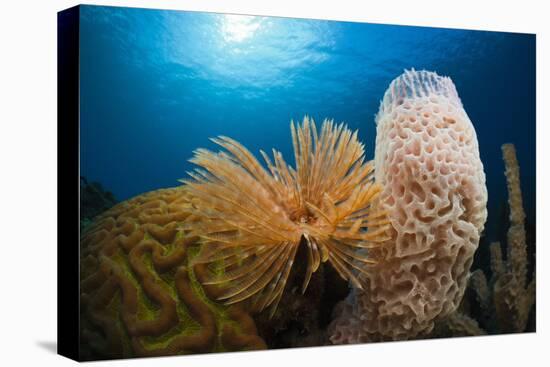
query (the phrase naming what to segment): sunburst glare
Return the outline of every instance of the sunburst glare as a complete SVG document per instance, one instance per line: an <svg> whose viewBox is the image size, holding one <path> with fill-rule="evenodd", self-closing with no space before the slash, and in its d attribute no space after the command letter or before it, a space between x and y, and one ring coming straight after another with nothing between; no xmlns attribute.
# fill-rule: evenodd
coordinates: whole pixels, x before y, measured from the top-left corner
<svg viewBox="0 0 550 367"><path fill-rule="evenodd" d="M257 31L260 27L262 22L262 17L239 15L224 15L222 22L222 33L226 42L242 42L254 36Z"/></svg>

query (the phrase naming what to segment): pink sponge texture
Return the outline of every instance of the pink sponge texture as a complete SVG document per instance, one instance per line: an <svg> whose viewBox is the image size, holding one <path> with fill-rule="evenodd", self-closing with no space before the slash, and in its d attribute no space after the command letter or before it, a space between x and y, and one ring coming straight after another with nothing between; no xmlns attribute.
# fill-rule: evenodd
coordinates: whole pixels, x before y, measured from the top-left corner
<svg viewBox="0 0 550 367"><path fill-rule="evenodd" d="M383 186L379 206L388 211L391 222L390 239L382 248L372 251L372 256L378 259L378 264L370 269L365 279L368 286L364 291L354 290L340 308L341 313L331 326L331 341L336 344L370 341L406 339L430 332L436 319L447 316L457 308L463 296L473 258L487 215L486 207L487 195L483 166L479 156L478 142L474 128L464 109L451 79L432 72L408 70L392 82L385 94L376 117L377 129L375 160L376 181Z"/></svg>

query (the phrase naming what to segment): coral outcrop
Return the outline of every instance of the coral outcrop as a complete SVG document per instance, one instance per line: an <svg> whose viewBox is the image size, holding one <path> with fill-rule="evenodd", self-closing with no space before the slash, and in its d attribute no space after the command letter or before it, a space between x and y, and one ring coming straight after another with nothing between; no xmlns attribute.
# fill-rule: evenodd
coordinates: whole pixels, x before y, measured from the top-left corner
<svg viewBox="0 0 550 367"><path fill-rule="evenodd" d="M510 227L508 231L506 259L504 260L500 242L493 242L490 246L491 268L492 277L488 280L484 272L480 268L472 273L469 285L474 291L481 310L481 320L488 333L509 333L525 331L527 322L535 301L535 293L536 283L534 273L529 283L527 276L527 244L524 219L525 215L523 207L520 183L519 165L517 159L514 145L505 143L502 147L504 161L506 169L505 174L507 179ZM456 328L454 334L480 335L476 330L463 330ZM463 318L468 316L460 314L456 318ZM481 329L480 333L484 334L486 330Z"/></svg>
<svg viewBox="0 0 550 367"><path fill-rule="evenodd" d="M89 182L86 178L81 176L80 179L80 230L83 231L86 226L92 223L94 217L107 210L116 204L117 201L112 193L104 189L102 185L98 182Z"/></svg>
<svg viewBox="0 0 550 367"><path fill-rule="evenodd" d="M160 190L144 194L119 204L97 217L81 236L81 357L85 359L172 355L203 352L258 349L265 348L265 342L258 336L253 320L241 305L224 306L210 300L199 281L202 269L191 267L190 263L200 250L196 238L179 228L184 221L192 219L189 202L184 189L180 188Z"/></svg>
<svg viewBox="0 0 550 367"><path fill-rule="evenodd" d="M375 160L376 180L383 188L379 198L379 209L387 212L391 223L388 234L391 239L379 247L371 249L368 254L378 262L364 273L366 290L354 289L346 301L337 310L338 317L330 327L330 341L335 344L406 339L425 335L433 329L435 320L451 315L460 303L467 284L470 268L487 215L486 207L487 195L483 166L480 159L477 138L474 128L462 105L452 80L428 71L407 71L391 83L383 98L376 120L377 128Z"/></svg>

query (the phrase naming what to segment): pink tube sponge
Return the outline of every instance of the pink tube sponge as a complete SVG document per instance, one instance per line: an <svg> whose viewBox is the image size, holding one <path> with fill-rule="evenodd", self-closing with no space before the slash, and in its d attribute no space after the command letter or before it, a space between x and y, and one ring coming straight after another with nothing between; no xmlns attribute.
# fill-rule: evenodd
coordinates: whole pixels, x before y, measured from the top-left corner
<svg viewBox="0 0 550 367"><path fill-rule="evenodd" d="M385 94L376 117L377 131L375 158L375 179L383 188L379 198L380 209L387 211L391 222L390 241L372 253L379 263L370 268L366 277L367 289L353 291L342 309L343 314L333 323L331 341L338 344L368 341L406 339L430 332L436 319L447 316L457 308L463 296L473 258L487 215L486 207L487 197L483 167L480 159L477 138L474 128L464 109L451 79L432 72L408 70L392 82Z"/></svg>

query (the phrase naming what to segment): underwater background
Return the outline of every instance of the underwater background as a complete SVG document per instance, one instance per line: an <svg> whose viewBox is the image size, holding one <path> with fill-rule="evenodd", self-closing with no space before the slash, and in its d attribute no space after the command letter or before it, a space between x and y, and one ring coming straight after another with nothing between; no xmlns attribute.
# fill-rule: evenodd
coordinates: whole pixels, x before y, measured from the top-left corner
<svg viewBox="0 0 550 367"><path fill-rule="evenodd" d="M279 149L290 164L294 164L289 125L291 119L300 121L306 113L320 124L324 117L346 122L352 130L359 130L359 139L366 144L367 159L373 159L376 130L374 120L380 101L390 82L406 69L427 69L452 78L466 111L476 128L489 196L485 241L504 241L507 229L507 196L501 145L512 142L517 148L529 243L534 246L535 203L535 35L524 34L268 17L259 17L190 12L91 6L81 6L80 46L80 174L88 182L98 182L111 194L107 202L121 201L151 190L174 186L194 167L188 161L197 147L219 150L208 138L224 134L235 139L256 155L261 150ZM482 240L476 260L484 268L488 266L488 251ZM528 250L533 257L534 247Z"/></svg>

